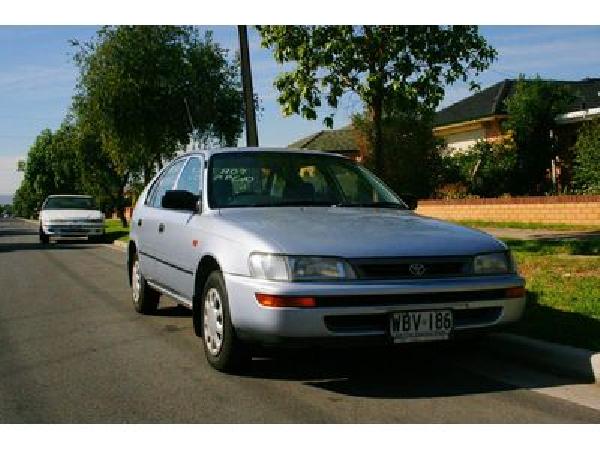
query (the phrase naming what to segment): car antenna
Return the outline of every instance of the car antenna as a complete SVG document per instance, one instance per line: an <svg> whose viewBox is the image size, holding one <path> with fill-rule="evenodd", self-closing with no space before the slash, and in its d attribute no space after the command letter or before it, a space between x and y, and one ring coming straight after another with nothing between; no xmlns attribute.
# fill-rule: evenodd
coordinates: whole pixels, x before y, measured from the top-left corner
<svg viewBox="0 0 600 450"><path fill-rule="evenodd" d="M192 118L187 99L187 97L184 97L184 101L188 118L192 131L192 150L195 150L194 146L197 145L197 140L195 143L194 135L194 131L195 129Z"/></svg>

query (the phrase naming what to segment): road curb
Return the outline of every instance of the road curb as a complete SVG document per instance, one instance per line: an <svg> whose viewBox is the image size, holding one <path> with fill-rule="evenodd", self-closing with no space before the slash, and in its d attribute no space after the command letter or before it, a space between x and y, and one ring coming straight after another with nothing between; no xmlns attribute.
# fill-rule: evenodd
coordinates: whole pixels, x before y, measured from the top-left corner
<svg viewBox="0 0 600 450"><path fill-rule="evenodd" d="M566 345L558 344L508 333L494 333L482 342L483 347L498 354L523 361L528 364L540 366L557 374L574 377L593 383L600 384L600 353Z"/></svg>
<svg viewBox="0 0 600 450"><path fill-rule="evenodd" d="M28 219L22 218L18 218L18 219L28 223L37 225L39 222L40 221Z"/></svg>
<svg viewBox="0 0 600 450"><path fill-rule="evenodd" d="M127 247L127 243L123 241L118 240L114 240L116 241L113 241L112 246L116 249L120 251L125 252L125 251Z"/></svg>

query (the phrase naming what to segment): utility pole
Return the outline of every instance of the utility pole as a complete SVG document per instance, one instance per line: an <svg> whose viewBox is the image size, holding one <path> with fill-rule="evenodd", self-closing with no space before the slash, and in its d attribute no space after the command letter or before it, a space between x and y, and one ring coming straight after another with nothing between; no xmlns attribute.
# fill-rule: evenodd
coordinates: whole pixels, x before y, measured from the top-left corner
<svg viewBox="0 0 600 450"><path fill-rule="evenodd" d="M249 50L247 32L247 25L238 25L238 30L240 46L241 70L245 107L246 141L248 147L258 147L258 137L257 133L255 109L251 70L250 65Z"/></svg>

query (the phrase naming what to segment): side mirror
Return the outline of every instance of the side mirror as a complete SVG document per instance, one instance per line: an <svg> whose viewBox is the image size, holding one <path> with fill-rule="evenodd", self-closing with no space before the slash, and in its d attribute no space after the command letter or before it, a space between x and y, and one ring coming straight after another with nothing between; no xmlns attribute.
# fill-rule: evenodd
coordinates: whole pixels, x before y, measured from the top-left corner
<svg viewBox="0 0 600 450"><path fill-rule="evenodd" d="M414 195L406 193L407 194L400 194L400 197L409 208L410 210L414 210L417 209L418 203L418 198Z"/></svg>
<svg viewBox="0 0 600 450"><path fill-rule="evenodd" d="M184 211L197 212L199 211L199 196L185 190L168 190L164 195L161 202L161 206L166 209L180 210Z"/></svg>

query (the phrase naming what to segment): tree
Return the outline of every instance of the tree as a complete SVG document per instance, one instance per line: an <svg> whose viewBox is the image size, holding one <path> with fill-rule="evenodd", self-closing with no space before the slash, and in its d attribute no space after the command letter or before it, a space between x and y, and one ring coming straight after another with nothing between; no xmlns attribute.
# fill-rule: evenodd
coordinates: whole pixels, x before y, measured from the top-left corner
<svg viewBox="0 0 600 450"><path fill-rule="evenodd" d="M103 211L109 211L116 210L123 226L127 228L127 221L125 214L126 201L125 196L125 190L130 180L130 172L121 173L115 166L113 162L102 146L101 140L92 125L80 121L77 125L77 138L76 153L79 160L84 162L81 166L81 183L86 193L94 196L97 204Z"/></svg>
<svg viewBox="0 0 600 450"><path fill-rule="evenodd" d="M582 126L578 134L575 146L575 161L574 180L577 187L586 193L593 194L600 194L600 120L596 120Z"/></svg>
<svg viewBox="0 0 600 450"><path fill-rule="evenodd" d="M556 129L555 117L565 112L568 106L574 99L574 95L568 87L555 82L542 80L539 76L533 79L526 79L522 75L516 84L515 93L505 101L509 118L504 127L512 132L516 144L518 157L518 169L515 174L518 181L516 193L541 194L548 190L546 172L557 152L550 131Z"/></svg>
<svg viewBox="0 0 600 450"><path fill-rule="evenodd" d="M233 145L241 133L243 121L242 96L238 78L238 68L227 60L225 51L212 41L209 33L202 39L192 26L108 26L102 28L90 43L73 42L77 49L74 59L80 70L74 109L77 116L94 125L102 146L109 156L120 176L142 173L147 183L156 167L188 143L191 136L206 144L211 143Z"/></svg>
<svg viewBox="0 0 600 450"><path fill-rule="evenodd" d="M15 215L26 218L33 217L36 209L39 205L35 197L30 184L22 182L18 189L16 191L13 198L13 207Z"/></svg>
<svg viewBox="0 0 600 450"><path fill-rule="evenodd" d="M506 194L511 194L517 189L518 181L515 177L517 166L517 155L514 143L510 138L504 141L493 143L485 141L478 141L468 152L451 157L459 171L460 181L468 187L469 194L485 197L496 197Z"/></svg>
<svg viewBox="0 0 600 450"><path fill-rule="evenodd" d="M375 171L380 175L384 169L383 117L386 111L394 110L404 112L425 110L429 112L435 110L444 96L444 85L460 80L467 81L471 73L477 74L487 68L496 56L496 52L479 33L477 26L343 26L258 26L263 47L272 48L278 63L296 62L295 68L280 75L274 83L280 93L278 100L285 115L298 114L308 119L317 119L317 110L324 102L334 109L345 92L354 92L362 100L373 123L373 155ZM333 124L333 114L323 120L330 128Z"/></svg>
<svg viewBox="0 0 600 450"><path fill-rule="evenodd" d="M432 116L425 117L412 114L396 114L392 115L385 115L382 121L383 139L383 155L386 162L383 171L378 174L390 187L399 194L411 194L419 198L427 198L433 193L437 185L441 162L439 150L442 141L434 137L432 130ZM361 150L361 154L366 155L364 162L367 166L372 167L374 124L368 114L354 115L352 122L359 135L359 146Z"/></svg>
<svg viewBox="0 0 600 450"><path fill-rule="evenodd" d="M74 126L66 120L56 132L46 129L39 134L29 150L24 178L15 196L15 210L24 217L31 217L47 196L54 194L73 194L82 193L81 180L80 176L81 170L80 161L77 157L75 150L76 143Z"/></svg>

